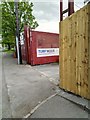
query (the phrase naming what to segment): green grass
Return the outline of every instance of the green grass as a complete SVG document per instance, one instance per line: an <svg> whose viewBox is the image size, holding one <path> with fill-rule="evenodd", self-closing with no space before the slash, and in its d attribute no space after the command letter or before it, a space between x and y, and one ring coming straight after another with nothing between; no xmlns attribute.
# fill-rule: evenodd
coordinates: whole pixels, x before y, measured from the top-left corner
<svg viewBox="0 0 90 120"><path fill-rule="evenodd" d="M2 51L8 53L12 53L16 50L12 49L10 50L6 49Z"/></svg>

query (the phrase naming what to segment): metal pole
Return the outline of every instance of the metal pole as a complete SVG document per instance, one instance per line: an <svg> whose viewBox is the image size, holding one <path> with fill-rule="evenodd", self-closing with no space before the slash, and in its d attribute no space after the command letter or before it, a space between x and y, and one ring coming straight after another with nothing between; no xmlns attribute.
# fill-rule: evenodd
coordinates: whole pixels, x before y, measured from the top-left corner
<svg viewBox="0 0 90 120"><path fill-rule="evenodd" d="M68 16L69 16L74 13L74 0L68 0Z"/></svg>
<svg viewBox="0 0 90 120"><path fill-rule="evenodd" d="M17 50L18 60L18 64L22 64L22 60L21 49L20 37L19 28L19 24L18 11L18 0L15 0L15 6L16 20L16 38Z"/></svg>
<svg viewBox="0 0 90 120"><path fill-rule="evenodd" d="M62 13L63 9L63 2L64 1L60 0L60 21L64 20L63 19L63 15Z"/></svg>

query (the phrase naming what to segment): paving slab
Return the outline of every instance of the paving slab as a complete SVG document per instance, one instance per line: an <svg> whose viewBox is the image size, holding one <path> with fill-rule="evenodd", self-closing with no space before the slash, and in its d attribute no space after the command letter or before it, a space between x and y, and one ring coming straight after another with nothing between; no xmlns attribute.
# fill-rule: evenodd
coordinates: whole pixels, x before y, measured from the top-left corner
<svg viewBox="0 0 90 120"><path fill-rule="evenodd" d="M49 63L51 64L47 64L34 66L32 67L42 74L47 77L50 81L56 85L60 84L59 83L59 63Z"/></svg>
<svg viewBox="0 0 90 120"><path fill-rule="evenodd" d="M79 107L78 105L74 104L71 102L65 99L60 96L57 95L53 97L47 101L36 110L30 117L31 118L88 118L88 113Z"/></svg>
<svg viewBox="0 0 90 120"><path fill-rule="evenodd" d="M58 94L59 95L64 98L82 107L84 108L82 109L86 109L89 113L90 111L90 100L84 99L86 98L81 97L69 92L67 92L61 89L59 89Z"/></svg>

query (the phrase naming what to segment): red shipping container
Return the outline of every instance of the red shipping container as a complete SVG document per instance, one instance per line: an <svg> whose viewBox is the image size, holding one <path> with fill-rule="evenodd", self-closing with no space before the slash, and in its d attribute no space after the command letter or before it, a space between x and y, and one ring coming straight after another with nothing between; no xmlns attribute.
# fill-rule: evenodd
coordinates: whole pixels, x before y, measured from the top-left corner
<svg viewBox="0 0 90 120"><path fill-rule="evenodd" d="M59 34L46 32L34 31L32 31L29 27L25 26L24 29L24 43L21 47L22 51L22 56L23 60L25 60L28 64L35 65L48 63L57 62L59 61Z"/></svg>

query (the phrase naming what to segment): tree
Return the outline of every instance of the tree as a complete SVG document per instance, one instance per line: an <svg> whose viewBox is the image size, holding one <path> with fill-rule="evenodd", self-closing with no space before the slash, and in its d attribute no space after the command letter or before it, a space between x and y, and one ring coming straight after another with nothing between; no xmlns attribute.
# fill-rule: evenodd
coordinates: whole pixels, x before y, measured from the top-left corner
<svg viewBox="0 0 90 120"><path fill-rule="evenodd" d="M16 18L15 11L14 2L2 2L1 6L2 8L2 42L3 44L7 44L9 49L10 49L10 45L13 44L15 44L15 40L16 28ZM38 25L37 21L36 20L32 13L33 11L33 3L31 2L19 2L18 5L19 21L19 27L20 25L19 33L21 33L23 31L24 27L24 25L28 25L33 29L35 29Z"/></svg>

